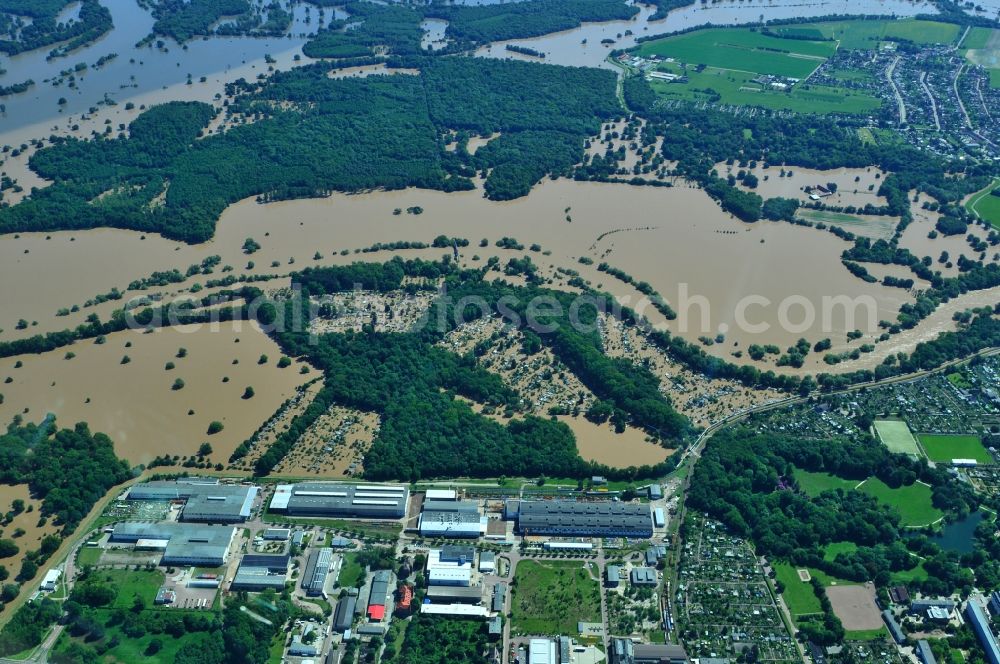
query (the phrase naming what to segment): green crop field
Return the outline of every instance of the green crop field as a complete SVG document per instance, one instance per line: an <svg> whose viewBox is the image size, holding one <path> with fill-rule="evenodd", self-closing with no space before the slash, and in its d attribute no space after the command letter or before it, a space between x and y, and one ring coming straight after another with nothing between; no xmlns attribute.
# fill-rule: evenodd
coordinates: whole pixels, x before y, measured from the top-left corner
<svg viewBox="0 0 1000 664"><path fill-rule="evenodd" d="M919 457L921 453L916 441L905 422L898 420L875 420L874 425L878 436L885 446L892 452Z"/></svg>
<svg viewBox="0 0 1000 664"><path fill-rule="evenodd" d="M816 496L825 491L837 489L852 490L856 487L859 482L855 480L848 480L840 478L828 473L819 473L796 469L794 472L794 476L803 492L810 496Z"/></svg>
<svg viewBox="0 0 1000 664"><path fill-rule="evenodd" d="M656 55L677 61L660 63L657 70L686 76L688 80L682 83L651 79L651 86L662 97L694 101L756 106L777 110L823 114L861 114L870 112L880 107L882 101L864 91L805 83L798 84L787 90L775 89L753 81L760 75L772 75L803 79L835 52L836 42L786 39L743 28L701 30L648 42L639 47L638 54L642 56ZM845 80L863 78L867 74L849 70L840 72Z"/></svg>
<svg viewBox="0 0 1000 664"><path fill-rule="evenodd" d="M637 53L642 56L657 55L663 57L669 57L688 64L700 64L717 68L798 78L805 78L820 64L835 52L836 46L833 42L795 40L785 39L742 28L729 29L721 28L712 28L664 38L642 44Z"/></svg>
<svg viewBox="0 0 1000 664"><path fill-rule="evenodd" d="M808 23L791 26L774 28L774 34L800 38L831 39L836 40L841 48L850 49L876 49L879 43L887 38L896 38L908 40L920 44L952 44L959 35L959 25L932 21L910 19L892 20L859 20L854 20Z"/></svg>
<svg viewBox="0 0 1000 664"><path fill-rule="evenodd" d="M539 562L523 560L517 564L512 599L512 630L519 634L559 634L576 633L577 621L601 622L600 587L596 570L594 576L577 561L551 561Z"/></svg>
<svg viewBox="0 0 1000 664"><path fill-rule="evenodd" d="M959 458L966 459L974 459L981 464L993 464L993 458L982 444L980 438L974 435L951 435L919 434L918 439L930 461L941 462L949 462L953 459Z"/></svg>
<svg viewBox="0 0 1000 664"><path fill-rule="evenodd" d="M943 513L932 505L930 486L916 482L911 485L892 489L878 478L870 478L861 485L859 489L894 507L901 514L901 525L916 527L930 524L942 518Z"/></svg>
<svg viewBox="0 0 1000 664"><path fill-rule="evenodd" d="M790 613L794 618L805 615L818 613L822 611L819 600L814 591L811 583L801 581L797 572L797 568L788 563L777 563L773 565L776 579L781 582L784 588L782 595Z"/></svg>
<svg viewBox="0 0 1000 664"><path fill-rule="evenodd" d="M959 46L965 49L977 49L1000 48L1000 30L982 27L973 27Z"/></svg>

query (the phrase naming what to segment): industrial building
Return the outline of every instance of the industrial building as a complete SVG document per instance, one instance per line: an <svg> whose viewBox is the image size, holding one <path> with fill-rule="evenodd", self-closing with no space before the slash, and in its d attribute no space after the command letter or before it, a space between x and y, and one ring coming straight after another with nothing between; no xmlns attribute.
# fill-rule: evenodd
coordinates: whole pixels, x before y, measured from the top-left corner
<svg viewBox="0 0 1000 664"><path fill-rule="evenodd" d="M606 568L606 585L610 588L615 588L619 587L621 579L621 570L619 566L615 565L608 565Z"/></svg>
<svg viewBox="0 0 1000 664"><path fill-rule="evenodd" d="M648 496L650 500L657 500L662 499L663 495L661 486L655 483L648 486Z"/></svg>
<svg viewBox="0 0 1000 664"><path fill-rule="evenodd" d="M357 598L349 595L339 600L335 611L333 623L334 629L338 632L343 632L351 628L357 603Z"/></svg>
<svg viewBox="0 0 1000 664"><path fill-rule="evenodd" d="M478 570L482 573L493 574L496 570L496 553L489 551L485 551L480 554Z"/></svg>
<svg viewBox="0 0 1000 664"><path fill-rule="evenodd" d="M489 617L489 612L486 607L466 604L442 604L426 603L421 605L420 610L421 614L442 615L457 617L466 617L485 618Z"/></svg>
<svg viewBox="0 0 1000 664"><path fill-rule="evenodd" d="M236 523L248 520L259 488L253 486L232 484L220 484L217 480L206 478L182 478L171 481L155 481L138 484L132 487L127 496L129 500L158 501L184 501L184 506L180 517L182 521L214 523Z"/></svg>
<svg viewBox="0 0 1000 664"><path fill-rule="evenodd" d="M290 537L291 532L290 529L284 528L268 528L263 531L262 539L268 541L287 541Z"/></svg>
<svg viewBox="0 0 1000 664"><path fill-rule="evenodd" d="M433 603L451 603L480 604L482 601L482 591L480 587L460 587L438 586L432 586L427 589L425 597Z"/></svg>
<svg viewBox="0 0 1000 664"><path fill-rule="evenodd" d="M445 546L439 549L429 549L426 566L428 571L441 568L458 569L466 569L471 571L475 558L475 549L470 546L460 546L454 545L450 546Z"/></svg>
<svg viewBox="0 0 1000 664"><path fill-rule="evenodd" d="M432 586L463 586L467 587L471 585L471 569L467 568L454 568L439 567L428 570L428 584Z"/></svg>
<svg viewBox="0 0 1000 664"><path fill-rule="evenodd" d="M937 664L935 658L928 642L926 639L921 639L917 641L916 652L918 656L923 664Z"/></svg>
<svg viewBox="0 0 1000 664"><path fill-rule="evenodd" d="M549 639L536 638L530 640L528 651L528 664L557 664L556 643Z"/></svg>
<svg viewBox="0 0 1000 664"><path fill-rule="evenodd" d="M611 645L611 664L685 664L688 660L687 654L682 646L667 644L634 644L631 639L619 638L613 638Z"/></svg>
<svg viewBox="0 0 1000 664"><path fill-rule="evenodd" d="M234 591L242 590L258 592L269 588L279 592L284 589L287 578L288 567L290 558L288 555L270 555L248 554L243 557L230 587Z"/></svg>
<svg viewBox="0 0 1000 664"><path fill-rule="evenodd" d="M419 518L419 530L422 537L434 537L477 538L485 534L488 521L487 517L480 515L478 511L452 510L429 510L425 508Z"/></svg>
<svg viewBox="0 0 1000 664"><path fill-rule="evenodd" d="M62 571L56 568L48 571L43 579L40 588L43 591L50 592L55 591L60 577L61 577Z"/></svg>
<svg viewBox="0 0 1000 664"><path fill-rule="evenodd" d="M632 568L630 575L630 581L632 585L641 586L653 586L657 585L657 574L655 569L651 568Z"/></svg>
<svg viewBox="0 0 1000 664"><path fill-rule="evenodd" d="M545 535L568 536L647 538L652 537L652 519L649 504L603 501L580 502L569 500L546 500L542 501L509 501L505 508L505 516L516 519L518 532L523 535Z"/></svg>
<svg viewBox="0 0 1000 664"><path fill-rule="evenodd" d="M410 489L404 485L387 485L309 482L291 485L278 485L270 503L269 510L294 516L343 517L378 519L397 519L405 516Z"/></svg>
<svg viewBox="0 0 1000 664"><path fill-rule="evenodd" d="M301 583L302 588L310 596L315 596L323 594L327 577L332 561L333 549L327 548L313 549L308 556Z"/></svg>
<svg viewBox="0 0 1000 664"><path fill-rule="evenodd" d="M229 550L236 532L235 527L187 524L170 522L157 523L141 522L124 522L115 526L109 540L114 543L133 543L138 548L163 551L160 565L195 565L209 567L216 567L224 565L228 559Z"/></svg>
<svg viewBox="0 0 1000 664"><path fill-rule="evenodd" d="M388 598L391 591L390 587L392 582L392 572L388 570L378 570L373 575L370 590L367 612L369 619L374 620L381 620L385 617Z"/></svg>
<svg viewBox="0 0 1000 664"><path fill-rule="evenodd" d="M494 587L494 592L492 597L491 606L492 611L499 613L503 612L507 589L506 583L498 582Z"/></svg>
<svg viewBox="0 0 1000 664"><path fill-rule="evenodd" d="M990 629L990 622L983 609L975 600L969 600L966 605L965 613L972 628L984 651L988 664L1000 664L1000 649L995 636Z"/></svg>
<svg viewBox="0 0 1000 664"><path fill-rule="evenodd" d="M901 628L890 610L884 610L882 613L882 617L893 639L897 644L901 644L905 642L905 636Z"/></svg>

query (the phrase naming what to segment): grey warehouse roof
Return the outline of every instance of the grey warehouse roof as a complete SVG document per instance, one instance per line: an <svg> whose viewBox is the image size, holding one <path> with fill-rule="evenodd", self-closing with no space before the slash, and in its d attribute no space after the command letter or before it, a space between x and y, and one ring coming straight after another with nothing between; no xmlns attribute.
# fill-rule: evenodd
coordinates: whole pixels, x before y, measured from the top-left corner
<svg viewBox="0 0 1000 664"><path fill-rule="evenodd" d="M128 495L129 500L156 500L160 501L179 500L186 500L182 516L182 520L193 521L235 521L249 518L253 502L258 490L257 487L233 484L221 484L198 478L185 478L175 481L155 481L138 484L132 487Z"/></svg>
<svg viewBox="0 0 1000 664"><path fill-rule="evenodd" d="M408 487L400 485L358 484L317 482L311 482L292 485L278 485L270 504L270 509L295 514L310 515L351 516L375 518L398 518L405 514L409 493Z"/></svg>
<svg viewBox="0 0 1000 664"><path fill-rule="evenodd" d="M160 523L138 522L127 522L116 525L110 539L117 542L135 542L141 539L154 539L169 540L163 555L163 562L182 561L190 559L221 560L225 559L235 532L233 527L168 522Z"/></svg>
<svg viewBox="0 0 1000 664"><path fill-rule="evenodd" d="M518 523L522 531L528 531L550 527L609 528L622 529L651 530L652 526L651 513L648 504L634 504L608 501L581 502L565 500L546 500L544 501L521 501L519 506Z"/></svg>

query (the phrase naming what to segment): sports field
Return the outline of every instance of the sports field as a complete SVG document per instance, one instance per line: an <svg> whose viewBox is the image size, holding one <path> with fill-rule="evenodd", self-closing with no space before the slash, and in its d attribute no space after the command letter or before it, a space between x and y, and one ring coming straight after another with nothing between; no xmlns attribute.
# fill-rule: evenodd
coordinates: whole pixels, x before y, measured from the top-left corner
<svg viewBox="0 0 1000 664"><path fill-rule="evenodd" d="M711 28L651 41L641 45L638 51L639 56L655 55L672 58L688 64L699 64L722 69L798 78L805 78L836 51L836 44L828 41L810 41L799 39L785 39L742 28L729 29L721 28Z"/></svg>
<svg viewBox="0 0 1000 664"><path fill-rule="evenodd" d="M1000 178L996 178L988 187L972 196L967 202L965 206L967 210L979 217L990 222L994 227L1000 229L1000 196L992 194L993 191L1000 189Z"/></svg>
<svg viewBox="0 0 1000 664"><path fill-rule="evenodd" d="M882 502L895 507L901 516L901 525L905 526L916 527L927 525L935 522L943 517L943 513L932 505L930 486L917 482L911 485L892 489L878 478L869 478L858 489L875 497Z"/></svg>
<svg viewBox="0 0 1000 664"><path fill-rule="evenodd" d="M835 39L842 49L876 49L879 43L887 38L895 38L904 39L919 44L949 44L954 42L960 34L958 25L933 21L910 19L893 20L889 19L867 20L859 19L854 20L808 23L774 28L774 33L791 37L810 39Z"/></svg>
<svg viewBox="0 0 1000 664"><path fill-rule="evenodd" d="M891 452L919 457L921 453L916 441L905 422L898 420L875 420L874 425L879 438Z"/></svg>
<svg viewBox="0 0 1000 664"><path fill-rule="evenodd" d="M801 581L796 568L788 563L774 563L775 578L783 584L784 590L782 596L793 618L805 615L819 613L822 611L819 600L814 591L811 583Z"/></svg>
<svg viewBox="0 0 1000 664"><path fill-rule="evenodd" d="M973 459L982 464L992 464L993 460L990 454L983 446L979 437L974 435L953 435L919 434L919 441L929 460L937 462L949 462L953 459Z"/></svg>

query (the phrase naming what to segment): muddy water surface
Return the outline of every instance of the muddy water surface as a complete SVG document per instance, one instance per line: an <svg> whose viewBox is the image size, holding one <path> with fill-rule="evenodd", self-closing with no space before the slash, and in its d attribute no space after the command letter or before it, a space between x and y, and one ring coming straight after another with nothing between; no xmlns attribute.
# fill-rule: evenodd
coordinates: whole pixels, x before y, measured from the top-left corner
<svg viewBox="0 0 1000 664"><path fill-rule="evenodd" d="M159 330L150 334L130 331L108 336L105 344L86 341L48 354L22 356L23 367L15 368L15 358L0 360L0 380L13 379L0 387L6 398L0 408L0 421L9 422L19 412L26 420L37 421L52 413L63 428L83 420L89 423L92 431L104 432L113 439L117 453L134 464L145 463L162 454L186 456L195 453L202 442L209 441L213 448L212 462L226 462L233 449L246 438L300 385L315 375L300 375L295 365L282 370L275 367L281 352L256 326L244 323L220 325L214 330L206 326L189 326ZM210 421L222 421L225 430L210 437L206 433ZM242 397L248 385L256 392L249 400ZM177 378L184 380L183 390L171 389ZM180 348L188 350L185 358L176 357ZM257 364L262 354L269 356L266 364ZM174 362L175 368L166 370L167 362ZM126 354L132 362L121 364ZM76 355L66 360L67 351Z"/></svg>

